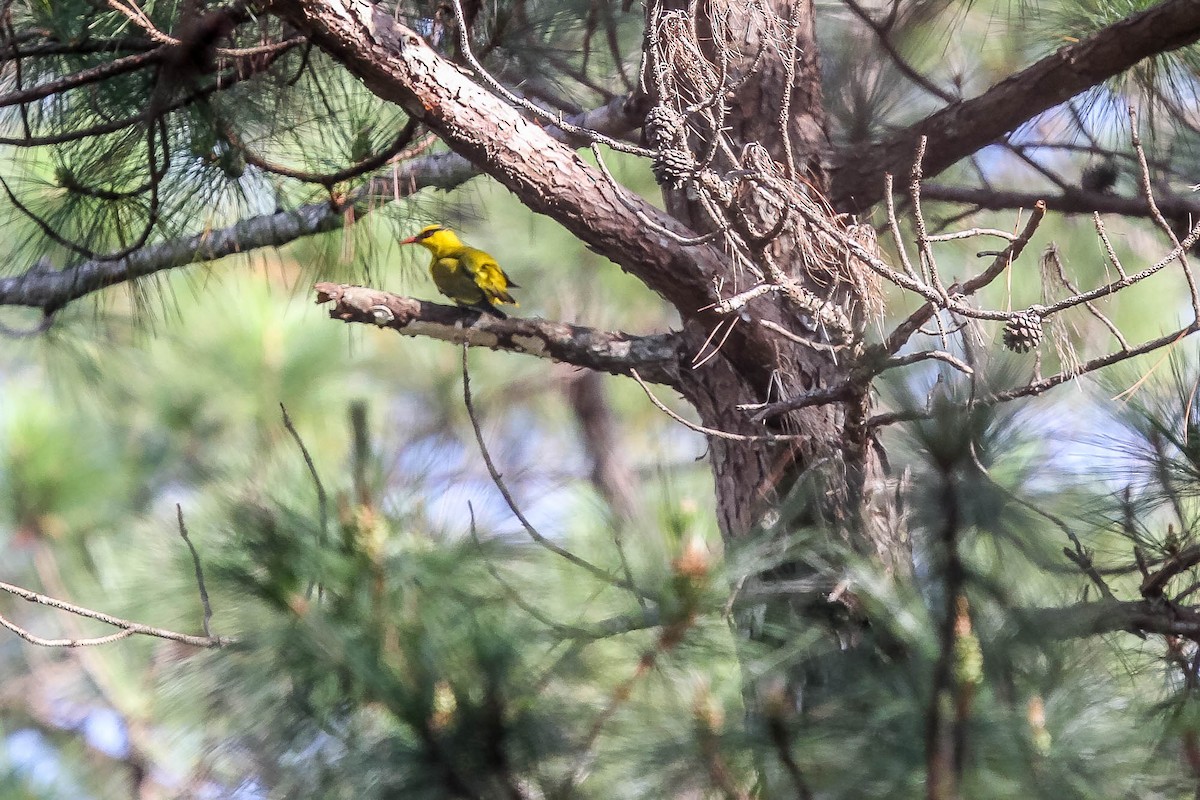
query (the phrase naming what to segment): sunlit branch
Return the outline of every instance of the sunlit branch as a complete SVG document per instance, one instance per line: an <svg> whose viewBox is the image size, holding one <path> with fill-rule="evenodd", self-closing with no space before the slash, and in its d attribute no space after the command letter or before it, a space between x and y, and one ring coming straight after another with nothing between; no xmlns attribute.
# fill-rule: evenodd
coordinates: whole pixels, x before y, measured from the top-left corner
<svg viewBox="0 0 1200 800"><path fill-rule="evenodd" d="M534 356L619 375L630 375L635 368L645 379L655 383L677 386L684 341L679 334L636 335L605 331L535 318L515 318L502 319L471 310L431 303L364 287L320 283L316 285L318 303L333 302L329 316L343 321L389 328L405 335L426 337Z"/></svg>
<svg viewBox="0 0 1200 800"><path fill-rule="evenodd" d="M48 640L33 636L26 631L22 638L42 646L63 647L90 646L118 640L136 634L165 639L203 648L215 648L232 644L236 640L219 636L198 636L180 633L127 620L86 608L4 582L0 582L0 590L30 602L57 609L81 617L96 620L120 629L119 633L91 639ZM18 631L19 626L9 623L4 626L21 636L23 629Z"/></svg>

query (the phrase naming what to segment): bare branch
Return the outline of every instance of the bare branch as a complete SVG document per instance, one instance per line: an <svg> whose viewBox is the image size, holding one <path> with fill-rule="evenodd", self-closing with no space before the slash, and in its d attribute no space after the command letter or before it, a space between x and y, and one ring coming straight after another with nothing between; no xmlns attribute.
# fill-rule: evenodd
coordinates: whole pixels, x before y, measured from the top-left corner
<svg viewBox="0 0 1200 800"><path fill-rule="evenodd" d="M1022 233L997 255L987 269L973 278L966 281L961 285L955 284L948 288L949 295L969 296L990 284L997 277L1021 254L1039 225L1045 213L1045 205L1038 201L1033 204L1033 212ZM917 330L934 315L939 307L946 307L962 314L961 308L951 303L939 304L935 298L926 297L929 301L896 327L886 339L886 352L893 353L898 352Z"/></svg>
<svg viewBox="0 0 1200 800"><path fill-rule="evenodd" d="M610 332L534 318L497 318L471 310L431 303L364 287L320 283L315 286L318 303L334 302L329 316L345 321L390 328L409 336L422 336L561 361L590 369L628 376L634 368L653 382L674 386L679 382L679 365L683 356L684 339L678 334L639 336L618 332Z"/></svg>
<svg viewBox="0 0 1200 800"><path fill-rule="evenodd" d="M1151 217L1176 248L1178 261L1185 276L1190 290L1194 319L1200 320L1200 292L1187 257L1187 248L1181 246L1179 239L1171 225L1167 222L1157 204L1152 185L1151 175L1137 126L1137 116L1135 110L1131 105L1128 110L1130 121L1132 141L1139 166L1141 191L1150 213Z"/></svg>
<svg viewBox="0 0 1200 800"><path fill-rule="evenodd" d="M1104 193L1075 190L1068 194L1049 195L1038 193L955 186L925 183L922 188L924 199L966 204L985 210L1031 209L1039 200L1045 203L1047 210L1065 214L1115 214L1130 217L1149 217L1150 213L1144 199ZM1193 197L1171 195L1157 198L1160 211L1171 218L1183 218L1200 215L1200 202Z"/></svg>
<svg viewBox="0 0 1200 800"><path fill-rule="evenodd" d="M193 562L193 566L203 610L203 629L206 637L211 638L210 624L213 614L208 593L206 588L200 559L197 551L191 540L185 523L181 505L176 503L178 527L179 533L189 550Z"/></svg>
<svg viewBox="0 0 1200 800"><path fill-rule="evenodd" d="M1038 396L1061 384L1074 380L1083 375L1153 351L1175 343L1199 331L1200 321L1166 335L1147 341L1136 347L1106 354L1092 359L1069 371L1064 371L1043 379L976 399L975 405L992 405L1027 397ZM878 427L895 423L929 418L933 413L927 410L911 409L907 410L881 413L871 418L867 424L871 427Z"/></svg>
<svg viewBox="0 0 1200 800"><path fill-rule="evenodd" d="M544 536L533 526L516 502L490 455L474 406L470 389L470 381L467 356L470 344L463 342L462 371L464 404L489 475L509 507L529 536L535 543L588 573L603 583L626 590L636 595L649 599L650 595L634 584L612 575Z"/></svg>
<svg viewBox="0 0 1200 800"><path fill-rule="evenodd" d="M121 629L121 633L103 639L110 642L130 635L139 634L174 641L202 648L215 648L233 644L236 640L227 637L215 636L196 636L154 627L126 620L79 606L4 582L0 582L0 590L16 596L30 602L61 610L74 615L99 621ZM68 647L104 643L101 639L89 640L73 639L67 644L54 644L46 646L64 646Z"/></svg>
<svg viewBox="0 0 1200 800"><path fill-rule="evenodd" d="M691 422L673 411L655 396L650 388L640 376L636 369L630 369L630 376L637 382L653 405L673 420L692 430L705 435L732 441L751 442L784 442L802 440L808 438L801 435L747 435L737 434L705 427Z"/></svg>
<svg viewBox="0 0 1200 800"><path fill-rule="evenodd" d="M29 643L40 646L53 648L62 647L70 648L79 647L98 646L121 640L134 635L135 631L129 629L125 629L106 636L81 639L68 638L64 639L49 639L38 636L19 626L0 615L0 625L7 629Z"/></svg>

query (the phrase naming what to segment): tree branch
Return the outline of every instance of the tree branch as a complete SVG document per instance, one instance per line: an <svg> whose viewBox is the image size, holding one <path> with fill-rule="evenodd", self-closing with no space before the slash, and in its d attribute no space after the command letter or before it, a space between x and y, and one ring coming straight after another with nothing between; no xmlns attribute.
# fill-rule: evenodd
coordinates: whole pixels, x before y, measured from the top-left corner
<svg viewBox="0 0 1200 800"><path fill-rule="evenodd" d="M972 99L947 106L918 123L872 145L847 148L836 154L831 172L831 203L840 211L863 210L882 198L884 174L906 173L921 136L928 138L928 155L924 164L926 175L934 175L1047 110L1153 56L1200 41L1200 4L1192 0L1166 0L1154 6L1106 27L1082 41L1063 47Z"/></svg>
<svg viewBox="0 0 1200 800"><path fill-rule="evenodd" d="M0 279L0 305L23 306L53 311L77 299L107 287L166 270L266 247L279 247L300 238L341 228L346 220L343 207L322 201L287 211L250 218L218 230L148 246L121 260L107 262L92 260L77 263L56 271L38 265L20 275ZM376 207L367 202L372 199L399 199L430 187L448 191L481 174L476 166L460 155L445 152L411 159L376 177L352 199L358 219ZM573 118L580 125L593 125L614 135L627 132L641 122L636 116L637 99L623 97Z"/></svg>
<svg viewBox="0 0 1200 800"><path fill-rule="evenodd" d="M74 615L99 621L121 629L119 633L92 639L45 640L34 636L5 620L2 624L28 641L50 647L73 647L95 645L118 640L137 633L203 648L217 648L233 643L234 639L218 636L196 636L176 632L126 620L76 605L1 581L0 590L30 602L58 609Z"/></svg>
<svg viewBox="0 0 1200 800"><path fill-rule="evenodd" d="M1123 601L1104 600L1090 603L1086 602L1058 608L1037 608L1018 611L1017 618L1021 625L1039 633L1056 638L1077 638L1117 632L1133 632L1183 636L1191 638L1200 636L1200 610L1182 607L1160 600Z"/></svg>
<svg viewBox="0 0 1200 800"><path fill-rule="evenodd" d="M640 336L617 332L606 332L584 327L533 318L499 319L470 310L431 303L364 287L317 283L317 303L334 302L331 318L391 328L407 336L425 336L451 342L523 354L565 362L584 368L629 376L633 370L655 383L678 386L679 366L684 360L682 335L674 333Z"/></svg>
<svg viewBox="0 0 1200 800"><path fill-rule="evenodd" d="M300 237L335 229L343 225L343 212L328 202L304 205L297 210L252 218L229 227L149 246L116 261L88 260L60 270L53 270L40 262L24 274L0 279L0 305L27 306L52 312L79 298L106 287L169 269L268 246L279 246Z"/></svg>
<svg viewBox="0 0 1200 800"><path fill-rule="evenodd" d="M971 205L984 210L1030 209L1039 200L1045 200L1047 209L1065 214L1114 214L1131 217L1150 217L1150 211L1144 198L1077 190L1064 194L1047 194L934 184L923 184L922 189L923 199ZM1178 195L1162 196L1156 193L1155 199L1160 211L1169 218L1200 217L1200 199Z"/></svg>

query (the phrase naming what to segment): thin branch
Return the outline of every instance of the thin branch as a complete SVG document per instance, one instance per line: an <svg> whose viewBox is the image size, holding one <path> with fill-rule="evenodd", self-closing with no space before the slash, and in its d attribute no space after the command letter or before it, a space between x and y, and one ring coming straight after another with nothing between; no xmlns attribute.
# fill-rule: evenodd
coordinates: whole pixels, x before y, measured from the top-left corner
<svg viewBox="0 0 1200 800"><path fill-rule="evenodd" d="M1042 312L1044 317L1065 309L1110 295L1141 281L1153 275L1180 257L1180 255L1200 240L1200 222L1196 223L1187 237L1181 241L1173 237L1178 244L1164 257L1149 267L1137 273L1125 276L1118 280L1084 293L1067 298L1046 306Z"/></svg>
<svg viewBox="0 0 1200 800"><path fill-rule="evenodd" d="M1126 273L1119 259L1111 242L1101 216L1098 212L1093 214L1094 224L1098 236L1104 248L1109 261L1122 278L1126 277Z"/></svg>
<svg viewBox="0 0 1200 800"><path fill-rule="evenodd" d="M531 603L525 600L515 588L505 580L494 563L483 553L483 544L479 537L472 503L468 501L470 520L470 532L473 541L481 555L485 568L509 598L520 608L536 620L564 638L579 642L597 641L626 633L653 628L661 624L659 611L645 607L642 613L611 618L589 627L565 624L552 619Z"/></svg>
<svg viewBox="0 0 1200 800"><path fill-rule="evenodd" d="M1088 214L1099 213L1144 218L1151 216L1146 204L1141 198L1073 189L1069 194L1051 194L924 183L922 190L924 199L965 204L984 210L1010 210L1031 208L1039 201L1044 202L1048 210L1063 214ZM1172 217L1200 216L1200 203L1193 196L1171 195L1157 200L1161 212Z"/></svg>
<svg viewBox="0 0 1200 800"><path fill-rule="evenodd" d="M1063 554L1074 563L1097 587L1103 597L1107 599L1115 599L1111 589L1095 567L1091 554L1084 549L1078 535L1059 517L1046 511L1003 484L992 475L979 458L973 441L970 446L970 453L974 465L988 481L1010 499L1047 520L1057 527L1063 532L1074 547L1074 551L1064 547Z"/></svg>
<svg viewBox="0 0 1200 800"><path fill-rule="evenodd" d="M320 478L313 459L308 449L293 422L284 404L280 402L280 407L284 426L298 446L316 491L318 516L323 536L328 528L328 497L327 492Z"/></svg>
<svg viewBox="0 0 1200 800"><path fill-rule="evenodd" d="M803 435L746 435L733 433L705 427L692 422L674 412L654 395L650 388L639 375L636 369L630 369L630 375L644 391L647 397L653 405L673 420L694 431L710 436L731 441L748 442L791 442L810 438Z"/></svg>
<svg viewBox="0 0 1200 800"><path fill-rule="evenodd" d="M873 369L872 373L877 375L887 370L905 366L927 360L936 360L947 364L968 376L975 375L974 369L962 360L947 352L936 350L929 350L912 353L901 356L896 356L888 359Z"/></svg>
<svg viewBox="0 0 1200 800"><path fill-rule="evenodd" d="M954 284L947 290L950 295L967 297L988 285L1018 258L1037 229L1045 214L1045 205L1039 201L1033 205L1033 212L1022 233L997 255L986 270L961 285ZM896 327L886 339L885 349L889 353L897 353L917 330L936 313L939 305L936 299L927 297L929 301ZM962 313L960 305L947 303L941 306Z"/></svg>
<svg viewBox="0 0 1200 800"><path fill-rule="evenodd" d="M0 108L20 104L29 103L74 88L97 82L151 65L161 60L165 49L161 48L131 55L108 62L54 80L40 85L0 95Z"/></svg>
<svg viewBox="0 0 1200 800"><path fill-rule="evenodd" d="M318 184L329 187L379 169L401 156L412 140L419 125L419 121L414 117L408 120L391 144L382 150L339 170L327 173L313 173L270 162L254 153L244 144L230 126L222 126L222 132L231 143L240 149L246 163L270 173L305 182Z"/></svg>
<svg viewBox="0 0 1200 800"><path fill-rule="evenodd" d="M81 639L47 639L36 635L10 621L6 617L0 616L0 625L12 632L22 639L32 644L44 647L57 648L63 647L68 648L98 646L107 644L127 638L134 635L135 631L127 629L106 636Z"/></svg>
<svg viewBox="0 0 1200 800"><path fill-rule="evenodd" d="M1050 262L1055 268L1056 276L1064 288L1073 295L1081 294L1069 277L1058 253L1057 247L1051 244L1043 254L1043 264ZM1129 344L1116 324L1111 320L1093 303L1089 301L1084 303L1086 309L1109 330L1124 351L1129 349ZM1103 230L1102 226L1098 226L1098 230Z"/></svg>
<svg viewBox="0 0 1200 800"><path fill-rule="evenodd" d="M505 99L573 136L581 137L593 144L603 144L615 150L645 157L653 157L653 151L626 143L570 123L562 115L546 111L539 106L516 95L490 74L476 58L469 43L470 34L463 10L461 0L453 0L454 11L458 22L458 29L462 54L483 82Z"/></svg>
<svg viewBox="0 0 1200 800"><path fill-rule="evenodd" d="M962 98L939 87L911 65L896 48L890 37L890 28L875 21L868 11L854 0L842 0L843 4L874 33L877 40L887 53L896 69L916 86L949 104L957 102Z"/></svg>
<svg viewBox="0 0 1200 800"><path fill-rule="evenodd" d="M855 386L853 381L848 381L842 384L828 388L810 391L785 400L769 403L738 405L739 410L755 412L750 419L756 423L793 411L817 405L828 405L834 403L854 401L855 397Z"/></svg>
<svg viewBox="0 0 1200 800"><path fill-rule="evenodd" d="M1155 200L1150 171L1142 145L1138 129L1136 112L1131 105L1128 110L1130 120L1132 143L1138 160L1141 182L1141 191L1150 213L1151 217L1175 247L1178 254L1177 259L1185 276L1190 291L1194 319L1200 321L1200 292L1187 257L1187 248L1182 247L1177 235L1172 227L1163 216Z"/></svg>
<svg viewBox="0 0 1200 800"><path fill-rule="evenodd" d="M16 596L33 603L43 605L85 618L96 620L121 629L124 636L138 634L164 639L203 648L215 648L234 644L236 640L228 637L214 636L197 636L185 634L130 621L79 606L4 582L0 582L0 590ZM85 643L90 640L70 640ZM54 645L58 646L76 646L74 645Z"/></svg>
<svg viewBox="0 0 1200 800"><path fill-rule="evenodd" d="M463 397L466 410L488 473L510 509L530 537L535 543L583 570L601 582L623 589L640 596L650 598L649 594L637 586L609 573L545 537L531 524L515 500L494 463L488 450L474 406L470 389L470 381L467 357L470 345L464 342L462 359Z"/></svg>
<svg viewBox="0 0 1200 800"><path fill-rule="evenodd" d="M990 395L976 398L976 405L994 405L1020 398L1038 396L1061 384L1074 380L1081 376L1173 344L1199 331L1200 323L1194 323L1176 331L1148 341L1131 349L1106 354L1090 360L1070 371L1065 371L1037 381ZM878 427L903 422L930 418L932 411L911 409L902 411L887 412L876 415L868 421L869 427Z"/></svg>
<svg viewBox="0 0 1200 800"><path fill-rule="evenodd" d="M206 587L200 559L197 551L191 540L185 523L181 505L176 503L178 527L179 533L189 550L193 562L193 566L203 610L203 629L206 637L211 638L210 624L213 614L208 593Z"/></svg>

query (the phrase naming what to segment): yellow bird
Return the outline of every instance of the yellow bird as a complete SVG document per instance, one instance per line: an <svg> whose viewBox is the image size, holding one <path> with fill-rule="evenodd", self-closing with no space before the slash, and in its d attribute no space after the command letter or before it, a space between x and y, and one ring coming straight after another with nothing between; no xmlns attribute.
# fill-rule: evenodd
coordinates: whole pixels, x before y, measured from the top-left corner
<svg viewBox="0 0 1200 800"><path fill-rule="evenodd" d="M507 275L492 256L485 251L465 245L452 230L440 225L429 225L412 237L402 240L399 244L420 244L432 253L430 268L431 276L439 291L459 305L503 318L508 315L495 307L495 303L518 304L508 291L509 288L520 288Z"/></svg>

